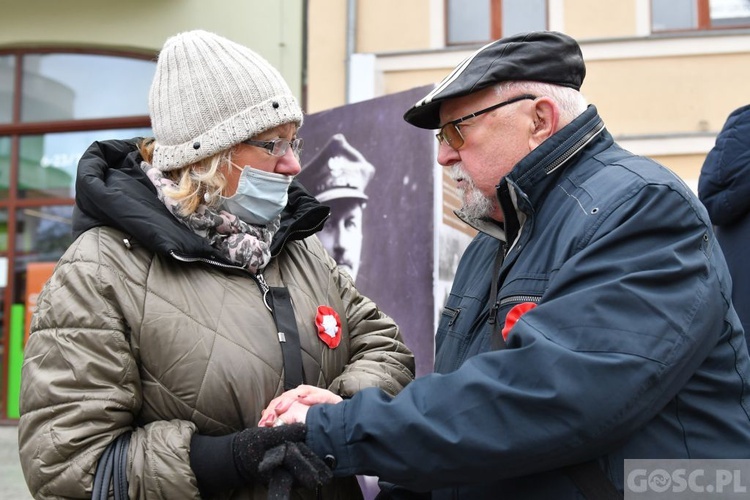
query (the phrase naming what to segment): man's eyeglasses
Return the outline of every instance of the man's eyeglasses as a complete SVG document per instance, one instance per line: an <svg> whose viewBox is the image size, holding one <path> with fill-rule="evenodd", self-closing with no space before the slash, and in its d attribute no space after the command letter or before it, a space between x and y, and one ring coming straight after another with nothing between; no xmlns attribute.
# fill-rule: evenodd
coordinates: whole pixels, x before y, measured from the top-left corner
<svg viewBox="0 0 750 500"><path fill-rule="evenodd" d="M467 120L510 104L523 100L531 100L536 99L536 95L524 94L483 109L455 120L448 122L442 126L436 136L439 143L445 143L456 151L464 145L464 139L459 129L459 124Z"/></svg>
<svg viewBox="0 0 750 500"><path fill-rule="evenodd" d="M248 139L241 143L266 149L271 156L280 157L285 155L290 146L295 156L299 158L303 144L303 139L297 138L290 140L283 138L279 138L269 141L261 141Z"/></svg>

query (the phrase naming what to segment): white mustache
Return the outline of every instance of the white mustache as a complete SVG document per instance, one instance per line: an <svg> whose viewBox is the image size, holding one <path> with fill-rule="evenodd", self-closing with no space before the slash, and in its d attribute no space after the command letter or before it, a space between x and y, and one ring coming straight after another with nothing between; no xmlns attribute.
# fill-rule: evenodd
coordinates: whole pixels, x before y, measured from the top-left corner
<svg viewBox="0 0 750 500"><path fill-rule="evenodd" d="M466 186L462 189L472 189L476 187L473 181L466 171L463 168L462 164L460 162L452 165L448 173L449 177L454 181L462 180Z"/></svg>
<svg viewBox="0 0 750 500"><path fill-rule="evenodd" d="M466 177L461 164L460 163L456 163L451 166L449 172L449 176L452 180L456 181Z"/></svg>

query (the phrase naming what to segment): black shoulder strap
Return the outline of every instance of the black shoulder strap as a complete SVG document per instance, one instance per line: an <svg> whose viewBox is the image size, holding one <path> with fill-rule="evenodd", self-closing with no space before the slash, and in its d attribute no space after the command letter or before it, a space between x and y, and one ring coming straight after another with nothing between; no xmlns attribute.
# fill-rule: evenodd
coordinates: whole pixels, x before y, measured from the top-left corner
<svg viewBox="0 0 750 500"><path fill-rule="evenodd" d="M290 390L305 382L302 361L300 337L298 332L293 308L288 290L283 287L270 287L269 292L272 312L277 328L277 334L282 350L284 369L284 390Z"/></svg>
<svg viewBox="0 0 750 500"><path fill-rule="evenodd" d="M574 483L587 500L623 500L623 495L618 492L614 485L606 476L598 464L596 460L586 462L565 467L561 469Z"/></svg>
<svg viewBox="0 0 750 500"><path fill-rule="evenodd" d="M505 340L502 335L502 331L503 325L499 324L497 316L500 304L497 296L498 292L498 284L500 272L504 259L504 245L502 242L498 249L495 257L493 266L491 287L489 299L490 307L489 317L488 321L492 328L491 335L492 348L494 351L507 348Z"/></svg>

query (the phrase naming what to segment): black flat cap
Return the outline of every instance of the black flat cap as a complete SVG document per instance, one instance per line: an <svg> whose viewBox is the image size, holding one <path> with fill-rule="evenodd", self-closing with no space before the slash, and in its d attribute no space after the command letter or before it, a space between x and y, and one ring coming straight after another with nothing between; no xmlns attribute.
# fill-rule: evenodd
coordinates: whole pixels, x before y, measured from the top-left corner
<svg viewBox="0 0 750 500"><path fill-rule="evenodd" d="M418 128L435 129L440 127L439 111L441 102L447 99L464 96L501 82L510 81L538 81L568 87L579 90L585 76L585 65L579 45L574 39L562 33L550 31L540 31L519 34L498 40L486 45L464 60L426 96L409 109L404 116L405 120Z"/></svg>

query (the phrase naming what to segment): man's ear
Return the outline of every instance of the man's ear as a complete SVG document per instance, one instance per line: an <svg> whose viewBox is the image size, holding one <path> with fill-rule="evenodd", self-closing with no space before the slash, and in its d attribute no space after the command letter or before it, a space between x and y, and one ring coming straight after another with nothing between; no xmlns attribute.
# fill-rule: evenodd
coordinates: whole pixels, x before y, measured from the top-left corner
<svg viewBox="0 0 750 500"><path fill-rule="evenodd" d="M531 133L529 137L529 146L532 151L558 130L560 114L559 108L555 102L548 97L540 97L534 102L534 106L532 110L533 116L533 124Z"/></svg>

